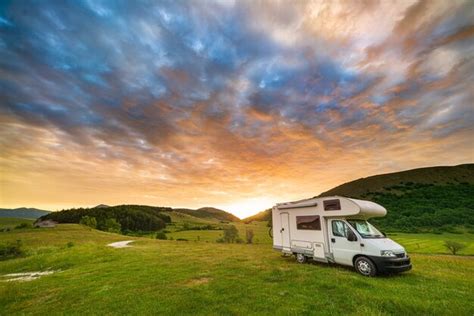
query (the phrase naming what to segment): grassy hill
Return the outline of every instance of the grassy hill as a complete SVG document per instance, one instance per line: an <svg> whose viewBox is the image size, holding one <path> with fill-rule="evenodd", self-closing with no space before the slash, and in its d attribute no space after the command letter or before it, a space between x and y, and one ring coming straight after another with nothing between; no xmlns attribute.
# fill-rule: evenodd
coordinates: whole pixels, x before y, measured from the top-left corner
<svg viewBox="0 0 474 316"><path fill-rule="evenodd" d="M4 315L36 314L151 314L173 315L182 314L205 315L228 314L303 314L340 315L356 314L379 315L393 314L416 315L473 315L474 311L472 296L474 265L472 257L412 254L413 270L402 275L391 277L366 278L345 267L317 264L297 264L292 257L283 257L267 244L248 245L242 244L220 244L201 242L162 241L145 238L125 237L135 241L130 248L116 249L105 246L111 242L124 240L124 236L99 231L75 224L62 224L54 228L16 230L0 234L2 242L22 240L27 252L25 257L0 262L0 280L7 280L6 274L34 271L56 271L52 274L29 282L0 282L0 305ZM419 241L424 237L419 233Z"/></svg>
<svg viewBox="0 0 474 316"><path fill-rule="evenodd" d="M464 164L456 166L444 166L421 168L392 173L377 175L348 182L320 194L319 196L326 196L337 195L351 197L361 197L365 196L369 193L379 192L380 193L393 193L392 188L398 185L412 182L420 184L445 185L463 183L474 184L474 164Z"/></svg>
<svg viewBox="0 0 474 316"><path fill-rule="evenodd" d="M83 217L87 216L96 218L97 224L97 228L108 231L107 220L114 219L120 224L122 233L131 234L152 232L164 229L174 231L181 230L200 229L204 226L215 229L221 228L221 224L240 221L236 216L219 209L207 207L195 210L182 208L173 209L168 207L156 207L141 205L124 205L112 206L101 205L91 208L83 208L63 210L59 212L48 213L40 218L42 220L52 220L62 223L79 223Z"/></svg>
<svg viewBox="0 0 474 316"><path fill-rule="evenodd" d="M0 209L0 218L19 218L32 219L36 219L49 213L50 213L50 211L42 210L34 208L26 208L22 207L24 208L8 209Z"/></svg>
<svg viewBox="0 0 474 316"><path fill-rule="evenodd" d="M246 223L250 223L254 221L270 221L272 216L272 209L267 209L256 214L243 219L242 221Z"/></svg>
<svg viewBox="0 0 474 316"><path fill-rule="evenodd" d="M210 207L205 207L194 210L183 208L179 208L171 209L175 212L189 215L198 218L202 219L223 221L230 222L238 222L241 220L234 215L225 211L216 208Z"/></svg>
<svg viewBox="0 0 474 316"><path fill-rule="evenodd" d="M324 196L337 195L370 200L383 205L388 211L388 216L371 220L383 229L410 232L428 231L438 233L442 231L446 231L455 233L474 229L474 163L450 167L433 167L416 169L393 173L378 175L349 182L334 188L319 195Z"/></svg>

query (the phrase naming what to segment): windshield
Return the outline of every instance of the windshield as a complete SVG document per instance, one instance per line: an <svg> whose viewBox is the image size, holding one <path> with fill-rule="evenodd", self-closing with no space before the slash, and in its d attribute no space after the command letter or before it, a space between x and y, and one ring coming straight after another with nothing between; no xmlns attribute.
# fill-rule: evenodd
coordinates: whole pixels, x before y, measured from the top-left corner
<svg viewBox="0 0 474 316"><path fill-rule="evenodd" d="M364 220L347 220L347 221L352 227L356 229L361 236L361 237L366 238L385 238L385 236L378 230L372 225L368 222Z"/></svg>

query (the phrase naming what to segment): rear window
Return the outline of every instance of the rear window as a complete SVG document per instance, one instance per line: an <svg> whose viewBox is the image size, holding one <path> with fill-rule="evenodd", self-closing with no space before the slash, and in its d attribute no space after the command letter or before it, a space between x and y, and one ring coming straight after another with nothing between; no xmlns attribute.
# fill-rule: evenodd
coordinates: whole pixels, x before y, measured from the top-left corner
<svg viewBox="0 0 474 316"><path fill-rule="evenodd" d="M324 209L326 211L341 210L340 201L339 199L335 199L331 200L327 200L323 201Z"/></svg>
<svg viewBox="0 0 474 316"><path fill-rule="evenodd" d="M297 228L299 230L321 230L320 217L321 216L315 215L313 216L296 216Z"/></svg>

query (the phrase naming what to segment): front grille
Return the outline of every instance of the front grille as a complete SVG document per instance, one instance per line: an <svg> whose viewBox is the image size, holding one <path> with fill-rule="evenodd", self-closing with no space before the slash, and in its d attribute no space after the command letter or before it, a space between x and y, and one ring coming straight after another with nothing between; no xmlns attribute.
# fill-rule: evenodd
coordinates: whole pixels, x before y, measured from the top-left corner
<svg viewBox="0 0 474 316"><path fill-rule="evenodd" d="M405 253L399 253L395 254L397 258L404 258L405 257Z"/></svg>

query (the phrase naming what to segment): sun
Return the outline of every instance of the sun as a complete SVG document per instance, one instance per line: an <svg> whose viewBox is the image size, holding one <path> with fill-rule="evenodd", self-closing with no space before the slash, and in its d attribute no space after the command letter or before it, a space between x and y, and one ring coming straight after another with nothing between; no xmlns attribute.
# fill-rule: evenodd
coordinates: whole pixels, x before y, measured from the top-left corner
<svg viewBox="0 0 474 316"><path fill-rule="evenodd" d="M242 219L260 212L272 207L276 202L276 198L264 197L255 197L257 198L252 198L240 200L227 204L221 205L218 207L233 214Z"/></svg>

